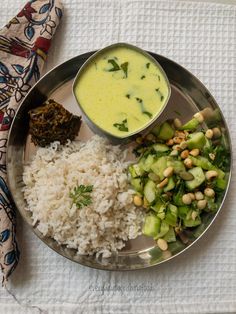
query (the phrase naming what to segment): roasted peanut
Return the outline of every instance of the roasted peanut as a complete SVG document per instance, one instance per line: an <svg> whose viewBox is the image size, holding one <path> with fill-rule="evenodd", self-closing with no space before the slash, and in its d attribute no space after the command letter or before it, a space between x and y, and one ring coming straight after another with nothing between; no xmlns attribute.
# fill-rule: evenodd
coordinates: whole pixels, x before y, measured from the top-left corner
<svg viewBox="0 0 236 314"><path fill-rule="evenodd" d="M194 148L196 149L192 149L190 152L190 156L191 155L195 157L199 155L200 151L198 148Z"/></svg>
<svg viewBox="0 0 236 314"><path fill-rule="evenodd" d="M191 159L190 158L186 158L184 161L184 165L188 168L190 168L188 169L192 168L193 164Z"/></svg>
<svg viewBox="0 0 236 314"><path fill-rule="evenodd" d="M166 145L168 146L172 146L174 143L173 139L168 139L170 140L166 141Z"/></svg>
<svg viewBox="0 0 236 314"><path fill-rule="evenodd" d="M174 121L174 125L177 129L181 127L182 125L181 121L179 120L181 119L175 118Z"/></svg>
<svg viewBox="0 0 236 314"><path fill-rule="evenodd" d="M186 159L189 155L189 151L187 150L185 150L181 152L180 156L182 159Z"/></svg>
<svg viewBox="0 0 236 314"><path fill-rule="evenodd" d="M180 146L181 149L186 149L187 147L187 142L186 141L182 141L179 146Z"/></svg>
<svg viewBox="0 0 236 314"><path fill-rule="evenodd" d="M211 188L207 188L204 190L204 194L209 197L212 198L215 196L215 191Z"/></svg>
<svg viewBox="0 0 236 314"><path fill-rule="evenodd" d="M213 130L214 138L219 138L221 135L221 130L218 128L216 127L211 130Z"/></svg>
<svg viewBox="0 0 236 314"><path fill-rule="evenodd" d="M168 178L166 178L160 182L157 186L160 188L162 188L168 184Z"/></svg>
<svg viewBox="0 0 236 314"><path fill-rule="evenodd" d="M208 170L210 171L207 171L205 175L207 180L210 180L217 177L218 175L217 171L213 170Z"/></svg>
<svg viewBox="0 0 236 314"><path fill-rule="evenodd" d="M139 195L135 195L133 198L133 201L134 205L138 206L138 207L143 205L143 203L142 199Z"/></svg>
<svg viewBox="0 0 236 314"><path fill-rule="evenodd" d="M160 239L157 240L157 244L159 248L163 251L166 251L168 248L168 244L166 240L160 238Z"/></svg>
<svg viewBox="0 0 236 314"><path fill-rule="evenodd" d="M196 200L200 200L204 199L204 196L202 192L200 191L196 192L195 193L195 198Z"/></svg>
<svg viewBox="0 0 236 314"><path fill-rule="evenodd" d="M171 167L167 167L163 172L163 175L166 177L171 177L173 175L174 169L174 168L170 166Z"/></svg>
<svg viewBox="0 0 236 314"><path fill-rule="evenodd" d="M203 115L199 112L195 114L194 113L194 118L195 118L200 122L198 123L202 123L204 120L204 119Z"/></svg>
<svg viewBox="0 0 236 314"><path fill-rule="evenodd" d="M190 205L192 203L192 199L190 195L188 194L184 194L182 197L182 202L186 205Z"/></svg>
<svg viewBox="0 0 236 314"><path fill-rule="evenodd" d="M199 200L197 203L197 205L198 209L202 210L203 209L206 207L207 203L207 202L204 198L203 200Z"/></svg>
<svg viewBox="0 0 236 314"><path fill-rule="evenodd" d="M208 139L212 139L212 138L214 134L212 129L208 129L205 134L205 135Z"/></svg>

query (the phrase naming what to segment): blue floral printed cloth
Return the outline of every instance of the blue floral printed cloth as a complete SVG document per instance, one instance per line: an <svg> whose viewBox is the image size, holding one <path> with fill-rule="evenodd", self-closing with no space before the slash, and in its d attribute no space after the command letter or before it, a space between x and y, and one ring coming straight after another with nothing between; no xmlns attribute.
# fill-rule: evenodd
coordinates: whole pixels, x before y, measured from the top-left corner
<svg viewBox="0 0 236 314"><path fill-rule="evenodd" d="M15 233L16 229L15 212L14 204L7 186L6 177L6 162L5 158L7 145L8 133L12 120L20 103L33 84L39 79L41 71L47 56L52 37L57 27L62 16L62 6L59 0L30 0L24 7L0 32L0 263L3 274L3 282L4 284L17 265L19 258L19 253Z"/></svg>

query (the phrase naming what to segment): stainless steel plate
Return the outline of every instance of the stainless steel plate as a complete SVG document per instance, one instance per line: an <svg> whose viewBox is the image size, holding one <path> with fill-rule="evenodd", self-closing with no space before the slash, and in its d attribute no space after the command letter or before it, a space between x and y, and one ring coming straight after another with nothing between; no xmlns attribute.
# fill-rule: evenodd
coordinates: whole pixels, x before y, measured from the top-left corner
<svg viewBox="0 0 236 314"><path fill-rule="evenodd" d="M26 97L17 112L11 127L8 144L7 155L8 183L15 203L25 221L32 227L31 214L25 210L26 204L21 190L23 186L22 176L24 163L28 161L36 149L31 142L28 133L28 112L29 110L42 104L47 98L53 98L57 101L62 104L70 111L78 115L80 114L78 106L72 94L72 82L78 70L87 59L94 53L90 52L74 58L58 66L45 75L31 90ZM128 241L125 248L117 254L108 259L95 259L95 257L78 255L76 251L57 244L53 239L43 237L41 233L36 228L32 228L39 238L58 253L70 259L83 265L106 270L128 270L144 268L159 264L175 256L184 251L190 246L197 241L213 222L223 204L224 198L221 205L216 213L208 213L204 216L202 225L189 234L190 241L186 245L179 241L170 244L167 252L161 252L152 239L142 236L134 240ZM183 121L187 120L197 111L202 110L208 107L218 111L221 119L217 123L222 129L226 140L226 144L230 147L230 141L227 126L216 102L209 92L198 79L185 69L176 63L162 56L152 53L151 54L161 65L165 71L170 81L172 90L170 100L166 108L158 120L158 122L180 116ZM82 141L87 139L93 135L84 122L79 137ZM216 124L216 121L208 121L212 125ZM229 175L228 186L230 180L230 173ZM227 188L224 197L225 198L228 187Z"/></svg>

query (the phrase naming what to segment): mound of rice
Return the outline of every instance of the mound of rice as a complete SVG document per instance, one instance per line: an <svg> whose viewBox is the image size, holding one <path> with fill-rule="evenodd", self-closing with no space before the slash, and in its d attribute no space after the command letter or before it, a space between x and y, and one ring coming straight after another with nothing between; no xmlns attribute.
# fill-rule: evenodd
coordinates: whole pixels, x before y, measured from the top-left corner
<svg viewBox="0 0 236 314"><path fill-rule="evenodd" d="M111 145L97 135L85 143L74 141L62 146L57 142L52 143L48 148L38 148L37 152L30 165L25 166L23 177L25 185L23 192L28 206L27 210L32 212L33 223L43 235L54 238L59 244L63 244L70 248L77 249L79 254L101 254L105 257L109 257L112 253L124 247L126 240L135 238L139 235L143 218L142 209L135 207L132 202L133 191L129 189L126 157L127 151ZM69 196L70 191L76 186L81 184L86 185L93 185L92 198L92 205L78 209Z"/></svg>

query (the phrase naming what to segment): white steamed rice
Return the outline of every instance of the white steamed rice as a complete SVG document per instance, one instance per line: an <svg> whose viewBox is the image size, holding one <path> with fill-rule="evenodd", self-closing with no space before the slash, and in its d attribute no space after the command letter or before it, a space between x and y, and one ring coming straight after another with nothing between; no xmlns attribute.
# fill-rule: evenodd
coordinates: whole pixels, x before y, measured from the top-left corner
<svg viewBox="0 0 236 314"><path fill-rule="evenodd" d="M56 141L46 148L38 148L37 152L30 165L25 166L23 177L25 185L23 192L28 206L27 210L32 212L33 223L43 235L54 238L59 244L63 244L70 248L77 249L79 254L101 254L105 257L109 257L111 253L121 249L125 245L124 241L135 238L139 235L143 216L142 209L135 207L132 202L133 191L129 189L126 157L127 151L111 145L97 135L85 143L78 141L71 142L66 145L62 146ZM81 184L86 185L93 185L92 198L92 204L77 210L68 193L76 186Z"/></svg>

